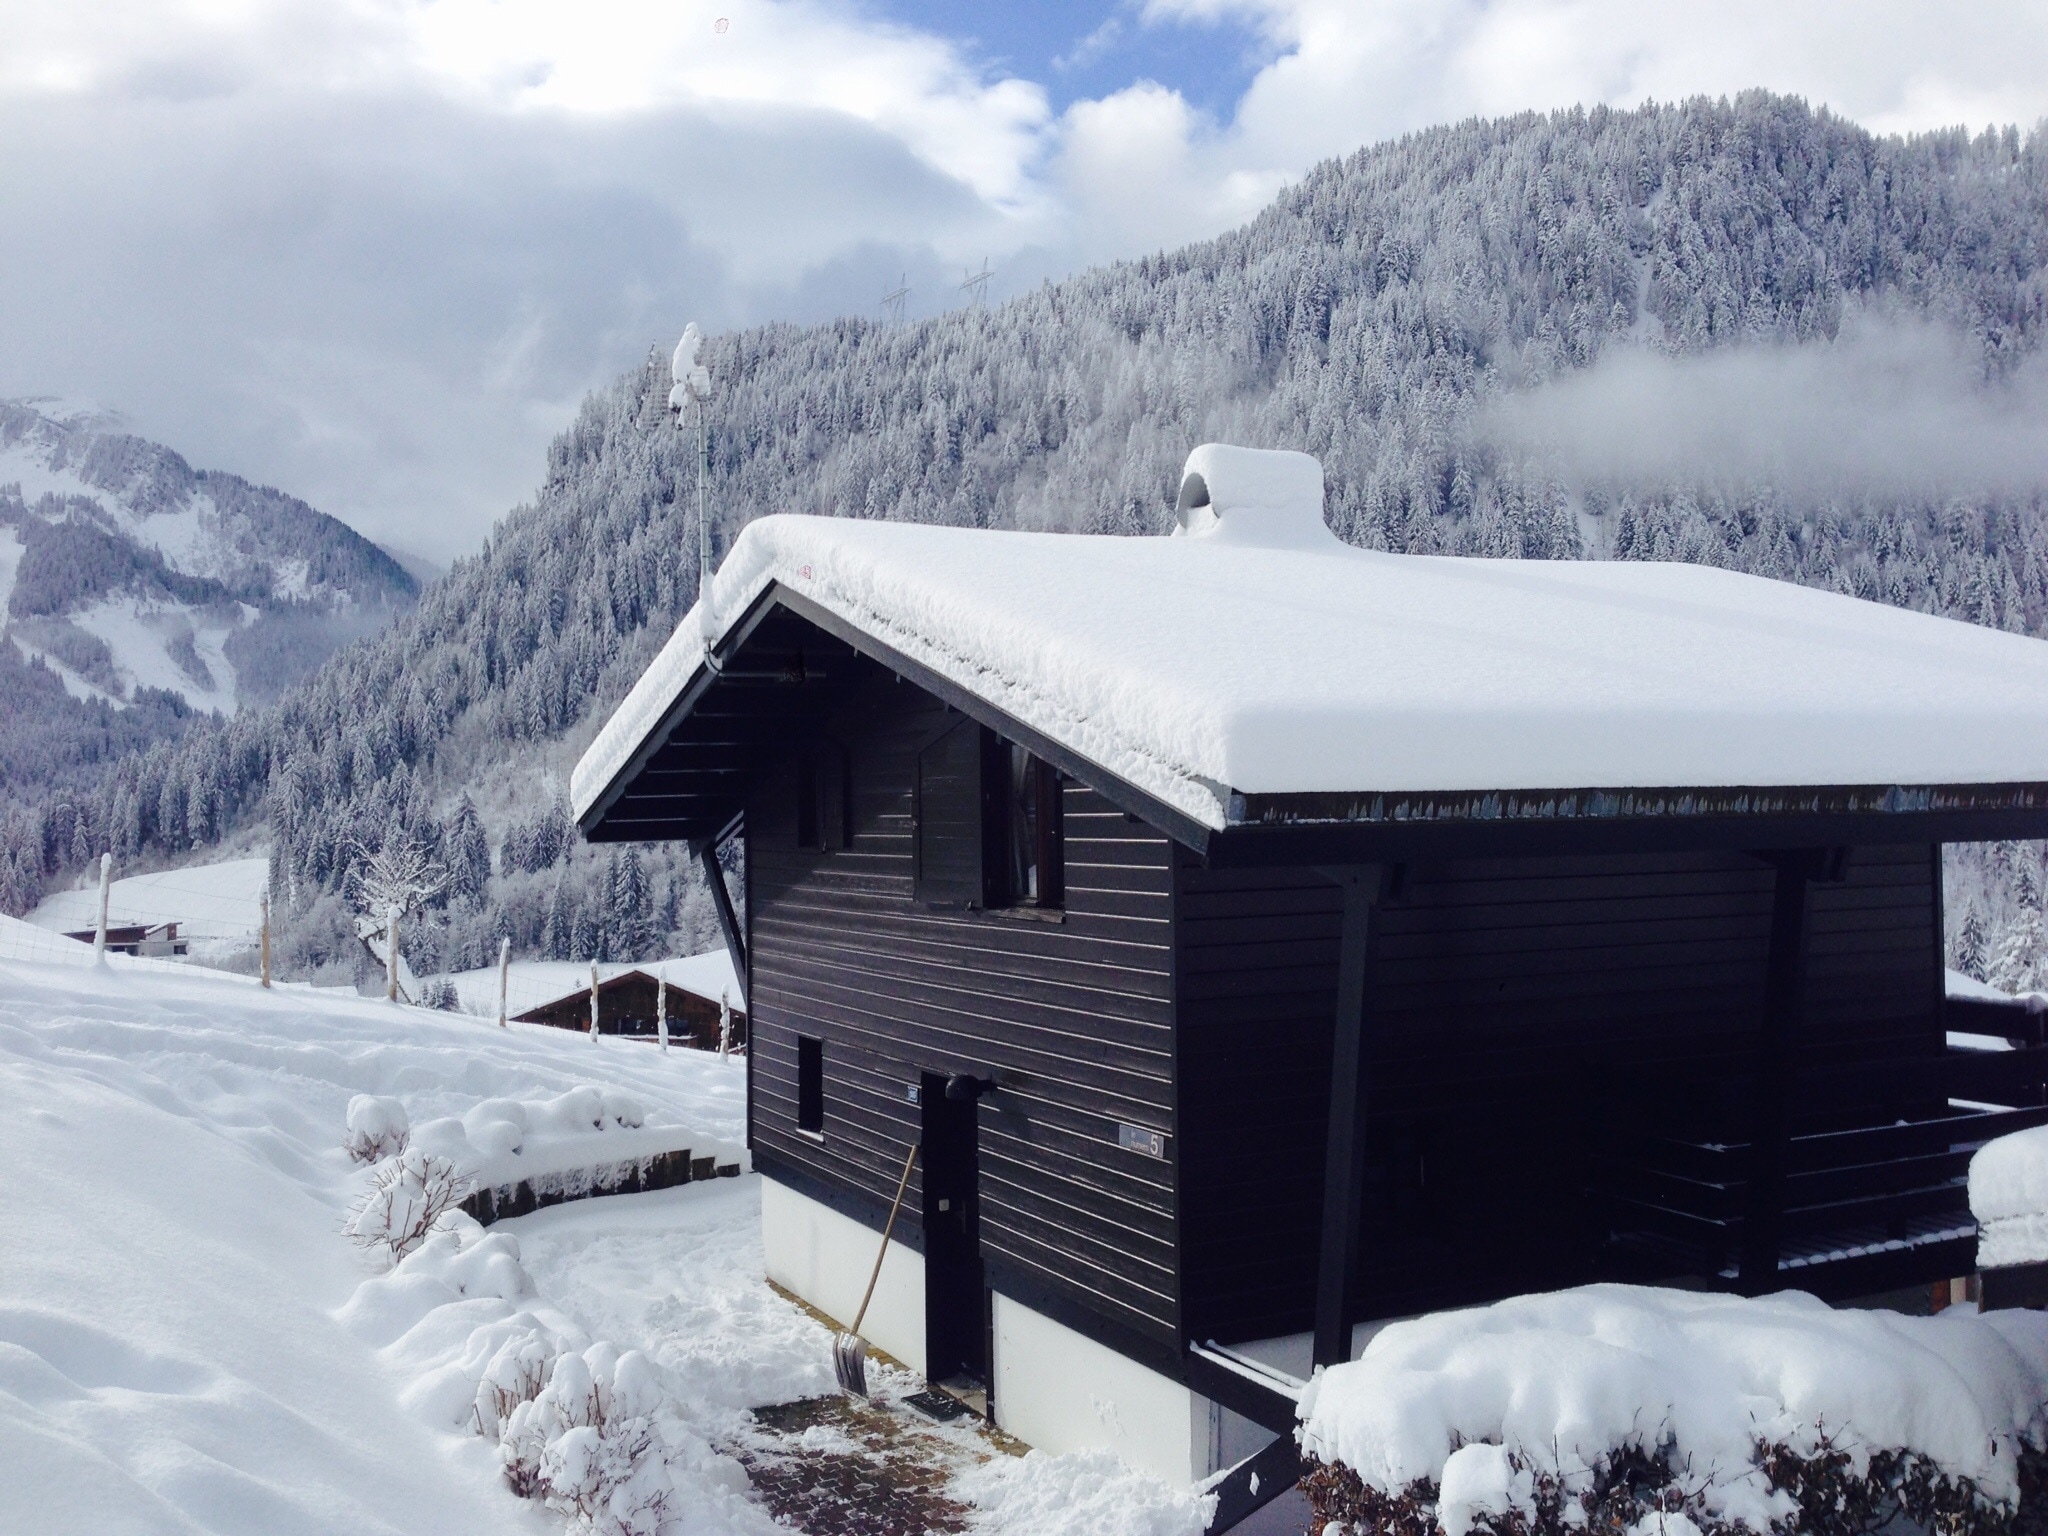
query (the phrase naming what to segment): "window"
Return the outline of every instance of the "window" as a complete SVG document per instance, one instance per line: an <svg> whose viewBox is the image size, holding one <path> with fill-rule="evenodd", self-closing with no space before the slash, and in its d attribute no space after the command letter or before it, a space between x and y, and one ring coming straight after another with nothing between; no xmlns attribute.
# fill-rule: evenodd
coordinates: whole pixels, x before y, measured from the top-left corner
<svg viewBox="0 0 2048 1536"><path fill-rule="evenodd" d="M914 812L913 869L915 899L932 906L971 906L983 902L982 731L974 722L960 720L929 743L918 754Z"/></svg>
<svg viewBox="0 0 2048 1536"><path fill-rule="evenodd" d="M932 906L1059 908L1063 903L1060 776L1050 765L970 721L960 721L929 742L918 755L915 803L914 892L916 899Z"/></svg>
<svg viewBox="0 0 2048 1536"><path fill-rule="evenodd" d="M1001 742L997 765L1004 789L998 811L1002 857L997 870L1000 885L990 894L1000 898L1000 904L1057 908L1063 901L1063 852L1061 844L1061 789L1058 771L1020 746Z"/></svg>
<svg viewBox="0 0 2048 1536"><path fill-rule="evenodd" d="M797 765L796 806L797 843L800 848L818 850L851 848L852 821L846 752L835 744L828 743L799 753Z"/></svg>
<svg viewBox="0 0 2048 1536"><path fill-rule="evenodd" d="M822 1042L819 1038L798 1036L798 1099L797 1122L799 1130L816 1135L822 1135L824 1126L824 1103L822 1073Z"/></svg>

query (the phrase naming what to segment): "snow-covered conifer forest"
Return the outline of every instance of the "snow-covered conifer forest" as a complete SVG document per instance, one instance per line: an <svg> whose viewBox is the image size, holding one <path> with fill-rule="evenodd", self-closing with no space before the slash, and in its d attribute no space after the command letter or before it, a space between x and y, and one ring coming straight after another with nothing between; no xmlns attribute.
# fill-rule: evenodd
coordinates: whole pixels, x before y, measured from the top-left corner
<svg viewBox="0 0 2048 1536"><path fill-rule="evenodd" d="M2027 480L1876 473L1832 479L1707 459L1604 470L1498 426L1504 407L1624 354L1683 361L1844 339L1873 328L1952 337L1980 386L2010 394L2035 377L2048 310L2048 136L2005 131L1883 139L1798 101L1759 93L1734 100L1476 121L1417 134L1316 168L1243 230L916 324L769 325L713 339L712 503L720 552L748 519L772 511L1137 534L1164 528L1186 450L1207 438L1309 450L1327 467L1330 521L1345 539L1375 548L1533 558L1675 559L1716 563L2026 632L2048 633L2048 505ZM692 454L669 423L665 348L585 404L552 449L540 490L388 631L346 649L277 703L194 725L61 797L15 787L0 833L0 906L17 913L110 848L125 867L184 858L267 825L288 973L359 965L347 905L352 868L391 838L413 840L449 874L406 941L420 972L488 964L503 933L528 955L626 958L713 935L708 903L675 853L580 848L559 799L571 761L687 607L697 584ZM2043 983L2041 850L2012 845L1954 862L1948 922L1956 961L2007 986Z"/></svg>

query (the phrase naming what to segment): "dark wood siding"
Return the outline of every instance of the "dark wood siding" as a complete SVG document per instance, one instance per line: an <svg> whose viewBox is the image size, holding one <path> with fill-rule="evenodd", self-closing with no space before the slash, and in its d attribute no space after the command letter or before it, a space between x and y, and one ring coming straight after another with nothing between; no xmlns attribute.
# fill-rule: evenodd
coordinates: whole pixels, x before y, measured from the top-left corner
<svg viewBox="0 0 2048 1536"><path fill-rule="evenodd" d="M796 1176L878 1222L919 1117L908 1093L923 1073L994 1072L1002 1089L980 1105L981 1237L998 1288L1024 1280L1171 1358L1178 1346L1174 1165L1119 1146L1119 1124L1172 1133L1168 842L1077 783L1065 787L1066 907L1061 917L928 906L914 897L913 802L920 754L958 717L911 685L880 680L822 727L847 750L850 845L845 851L811 852L796 847L794 766L760 776L747 808L755 1155L768 1172ZM801 1032L824 1041L825 1127L822 1141L796 1132L796 1038ZM922 1189L915 1187L905 1210L921 1209Z"/></svg>
<svg viewBox="0 0 2048 1536"><path fill-rule="evenodd" d="M1760 1015L1771 906L1772 871L1742 854L1480 860L1409 867L1399 896L1380 910L1368 1025L1370 1162L1362 1304L1368 1317L1591 1277L1606 1234L1596 1190L1602 1137L1620 1121L1644 1113L1727 1134L1747 1101ZM1184 856L1176 870L1185 1290L1189 1332L1247 1337L1307 1329L1311 1316L1339 920L1336 888L1308 871L1206 872ZM1797 1049L1804 1076L1794 1099L1801 1122L1919 1091L1911 1063L1940 1052L1937 875L1930 848L1858 849L1844 884L1813 888L1808 1027ZM1846 1087L1838 1069L1845 1057L1884 1065Z"/></svg>

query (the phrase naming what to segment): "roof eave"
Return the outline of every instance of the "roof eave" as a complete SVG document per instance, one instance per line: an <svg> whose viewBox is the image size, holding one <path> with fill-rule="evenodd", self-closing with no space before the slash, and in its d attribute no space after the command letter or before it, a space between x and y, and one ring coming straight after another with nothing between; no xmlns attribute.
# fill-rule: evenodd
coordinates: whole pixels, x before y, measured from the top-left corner
<svg viewBox="0 0 2048 1536"><path fill-rule="evenodd" d="M739 619L724 632L611 780L578 819L580 830L592 841L614 840L606 830L607 817L675 731L714 688L724 667L734 661L750 636L777 609L788 612L877 664L1042 758L1068 776L1091 787L1118 808L1146 822L1198 853L1204 851L1214 829L1002 710L988 700L807 597L771 580ZM729 826L739 809L735 806L718 820Z"/></svg>
<svg viewBox="0 0 2048 1536"><path fill-rule="evenodd" d="M1208 862L1217 867L1420 857L1773 848L2048 838L2048 782L2011 782L1955 785L1773 786L1557 789L1411 793L1277 794L1232 796L1230 825L1211 840Z"/></svg>

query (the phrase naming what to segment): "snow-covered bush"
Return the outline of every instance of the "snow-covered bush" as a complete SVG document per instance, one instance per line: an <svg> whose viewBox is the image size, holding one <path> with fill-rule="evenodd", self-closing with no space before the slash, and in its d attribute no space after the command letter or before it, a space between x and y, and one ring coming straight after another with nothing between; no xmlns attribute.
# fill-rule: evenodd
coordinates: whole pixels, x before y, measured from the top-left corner
<svg viewBox="0 0 2048 1536"><path fill-rule="evenodd" d="M454 982L445 978L433 978L424 982L421 987L420 1006L434 1010L455 1012L461 1010L461 1000Z"/></svg>
<svg viewBox="0 0 2048 1536"><path fill-rule="evenodd" d="M499 1431L500 1459L509 1485L518 1493L580 1519L601 1536L656 1536L675 1492L665 1462L659 1419L665 1399L657 1367L646 1355L599 1343L580 1353L562 1352L548 1365L546 1383L531 1398L515 1403Z"/></svg>
<svg viewBox="0 0 2048 1536"><path fill-rule="evenodd" d="M469 1177L445 1159L411 1146L394 1158L388 1159L376 1170L371 1188L352 1207L342 1230L359 1248L386 1253L394 1263L413 1251L451 1212L457 1210L473 1185Z"/></svg>
<svg viewBox="0 0 2048 1536"><path fill-rule="evenodd" d="M493 1098L479 1102L458 1118L451 1116L424 1121L412 1131L409 1144L470 1170L524 1148L530 1138L557 1138L643 1127L647 1118L646 1106L620 1090L583 1085L546 1099Z"/></svg>
<svg viewBox="0 0 2048 1536"><path fill-rule="evenodd" d="M1631 1536L1857 1536L1894 1526L1951 1536L1997 1536L2030 1510L2048 1466L2048 1318L2024 1312L1913 1318L1875 1311L1836 1311L1798 1292L1753 1299L1598 1285L1394 1324L1377 1335L1359 1361L1322 1372L1302 1398L1302 1446L1315 1466L1306 1483L1322 1530L1362 1536L1570 1536L1588 1531Z"/></svg>
<svg viewBox="0 0 2048 1536"><path fill-rule="evenodd" d="M1668 1438L1651 1451L1620 1446L1574 1479L1533 1467L1497 1444L1463 1445L1447 1459L1441 1482L1421 1478L1395 1494L1373 1488L1348 1466L1314 1462L1303 1482L1323 1536L1585 1536L1589 1533L1624 1533L1628 1536L1744 1536L1754 1527L1730 1518L1713 1497L1715 1487ZM2021 1450L2021 1497L2009 1508L1989 1500L1967 1479L1950 1475L1924 1456L1893 1450L1858 1456L1826 1436L1805 1453L1782 1442L1757 1441L1752 1463L1776 1511L1764 1530L1779 1536L1873 1536L1877 1533L1933 1533L1937 1536L2005 1536L2028 1516L2037 1527L2041 1511L2033 1508L2048 1485L2048 1456L2033 1447Z"/></svg>
<svg viewBox="0 0 2048 1536"><path fill-rule="evenodd" d="M346 1114L345 1150L358 1163L374 1163L405 1150L409 1135L409 1123L406 1111L396 1098L359 1093L350 1100Z"/></svg>

